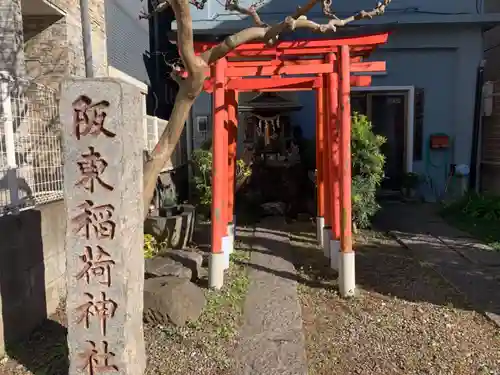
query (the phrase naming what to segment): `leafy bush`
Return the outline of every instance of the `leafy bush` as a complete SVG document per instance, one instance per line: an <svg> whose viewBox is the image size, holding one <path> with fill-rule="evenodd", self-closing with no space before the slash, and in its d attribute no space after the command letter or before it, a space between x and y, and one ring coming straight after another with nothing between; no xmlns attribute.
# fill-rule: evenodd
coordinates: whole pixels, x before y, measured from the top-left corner
<svg viewBox="0 0 500 375"><path fill-rule="evenodd" d="M212 174L212 151L199 148L201 149L194 150L192 154L193 176L193 185L196 196L195 197L199 205L206 206L210 206L212 198L212 180L211 182Z"/></svg>
<svg viewBox="0 0 500 375"><path fill-rule="evenodd" d="M207 211L208 211L212 201L212 144L211 140L206 140L199 149L193 151L192 155L193 177L192 183L195 193L195 198L198 204ZM251 169L243 160L239 159L236 162L236 184L238 187L238 181L247 178L251 175Z"/></svg>
<svg viewBox="0 0 500 375"><path fill-rule="evenodd" d="M470 218L489 221L500 221L500 197L491 195L481 195L474 193L472 193L459 200L452 203L445 207L445 213L452 213L465 215Z"/></svg>
<svg viewBox="0 0 500 375"><path fill-rule="evenodd" d="M144 258L147 259L153 258L154 256L158 254L159 246L157 241L153 236L149 234L145 234L144 237Z"/></svg>
<svg viewBox="0 0 500 375"><path fill-rule="evenodd" d="M381 183L384 176L384 170L385 158L380 149L387 140L383 137L375 134L372 129L372 125L366 116L355 113L352 117L351 151L352 157L352 203L353 217L357 226L362 228L369 226L371 217L377 212L380 207L376 200L376 193Z"/></svg>

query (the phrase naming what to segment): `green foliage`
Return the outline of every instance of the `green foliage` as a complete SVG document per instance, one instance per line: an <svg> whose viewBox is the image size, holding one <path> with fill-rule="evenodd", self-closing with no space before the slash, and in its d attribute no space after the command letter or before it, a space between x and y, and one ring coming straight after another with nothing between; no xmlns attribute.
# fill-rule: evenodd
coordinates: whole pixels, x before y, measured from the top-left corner
<svg viewBox="0 0 500 375"><path fill-rule="evenodd" d="M500 197L491 195L480 195L473 193L466 196L461 199L445 205L442 214L449 223L470 234L484 242L496 251L500 251L500 232L498 228L500 224Z"/></svg>
<svg viewBox="0 0 500 375"><path fill-rule="evenodd" d="M212 198L212 184L211 180L212 176L212 151L201 148L196 150L192 154L193 176L193 185L196 196L195 197L199 205L206 206L210 206Z"/></svg>
<svg viewBox="0 0 500 375"><path fill-rule="evenodd" d="M371 218L377 211L380 207L376 200L376 193L381 183L384 176L384 170L385 158L380 149L387 140L383 137L375 134L372 129L372 124L365 116L355 113L352 117L352 133L351 143L352 165L352 204L354 220L359 228L368 227Z"/></svg>
<svg viewBox="0 0 500 375"><path fill-rule="evenodd" d="M445 210L449 212L458 212L471 218L492 221L500 221L500 197L491 195L481 195L474 193L472 193L459 200L448 205Z"/></svg>
<svg viewBox="0 0 500 375"><path fill-rule="evenodd" d="M203 143L201 147L192 153L193 179L191 182L195 192L195 199L199 205L208 210L211 204L212 198L212 140L208 140ZM236 162L236 180L238 181L243 178L248 178L251 174L251 169L243 160L239 159Z"/></svg>
<svg viewBox="0 0 500 375"><path fill-rule="evenodd" d="M153 236L149 234L145 234L144 237L144 258L147 259L153 258L154 256L158 254L159 249L159 245L157 241Z"/></svg>

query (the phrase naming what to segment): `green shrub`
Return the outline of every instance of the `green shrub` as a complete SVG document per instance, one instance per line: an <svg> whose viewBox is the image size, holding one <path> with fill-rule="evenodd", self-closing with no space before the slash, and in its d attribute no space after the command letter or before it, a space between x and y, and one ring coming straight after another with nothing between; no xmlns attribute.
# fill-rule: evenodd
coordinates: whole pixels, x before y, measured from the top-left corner
<svg viewBox="0 0 500 375"><path fill-rule="evenodd" d="M208 213L212 200L212 144L211 140L206 140L199 149L193 151L192 156L193 178L191 182L195 196L195 200L202 210ZM236 182L238 187L238 182L245 178L248 178L251 174L251 169L243 160L239 159L236 162Z"/></svg>
<svg viewBox="0 0 500 375"><path fill-rule="evenodd" d="M384 170L385 158L380 149L387 140L383 137L375 134L372 129L372 125L366 116L355 113L352 117L351 151L352 157L352 202L353 218L357 226L363 228L369 226L371 217L377 212L380 207L376 200L376 193L381 183L384 176Z"/></svg>
<svg viewBox="0 0 500 375"><path fill-rule="evenodd" d="M200 205L205 206L210 206L212 198L212 185L211 181L212 177L212 153L210 150L200 149L195 150L192 154L193 176L192 184L194 189L196 202Z"/></svg>
<svg viewBox="0 0 500 375"><path fill-rule="evenodd" d="M144 237L144 258L147 259L153 258L154 256L158 254L159 247L157 241L153 236L149 234L145 234Z"/></svg>
<svg viewBox="0 0 500 375"><path fill-rule="evenodd" d="M472 219L476 219L490 221L500 221L500 197L492 195L480 195L475 193L471 193L459 200L445 206L445 213L454 214L459 214L464 215Z"/></svg>

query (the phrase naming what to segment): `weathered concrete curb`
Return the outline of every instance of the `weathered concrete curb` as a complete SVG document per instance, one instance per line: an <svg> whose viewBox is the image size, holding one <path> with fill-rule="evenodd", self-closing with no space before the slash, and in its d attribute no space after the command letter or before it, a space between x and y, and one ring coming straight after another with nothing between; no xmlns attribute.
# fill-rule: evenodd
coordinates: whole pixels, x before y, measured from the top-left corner
<svg viewBox="0 0 500 375"><path fill-rule="evenodd" d="M308 375L307 362L305 348L305 340L302 328L303 323L297 291L296 271L291 261L291 247L288 233L278 231L284 227L283 219L271 218L263 222L255 229L252 244L251 258L248 265L249 271L250 284L244 307L244 322L240 332L241 340L236 350L237 370L237 375Z"/></svg>

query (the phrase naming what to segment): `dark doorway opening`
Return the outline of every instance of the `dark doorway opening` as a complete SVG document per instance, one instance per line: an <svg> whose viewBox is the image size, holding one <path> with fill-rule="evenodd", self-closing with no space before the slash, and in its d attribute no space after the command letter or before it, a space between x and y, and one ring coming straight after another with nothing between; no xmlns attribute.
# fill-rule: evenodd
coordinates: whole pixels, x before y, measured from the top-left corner
<svg viewBox="0 0 500 375"><path fill-rule="evenodd" d="M387 141L382 147L382 151L386 158L385 169L385 178L381 186L383 190L400 190L403 176L406 171L405 165L407 110L408 105L407 100L407 94L404 92L388 92L378 91L376 92L358 92L352 94L351 105L352 111L366 115L371 121L373 125L373 129L375 133L385 137Z"/></svg>

